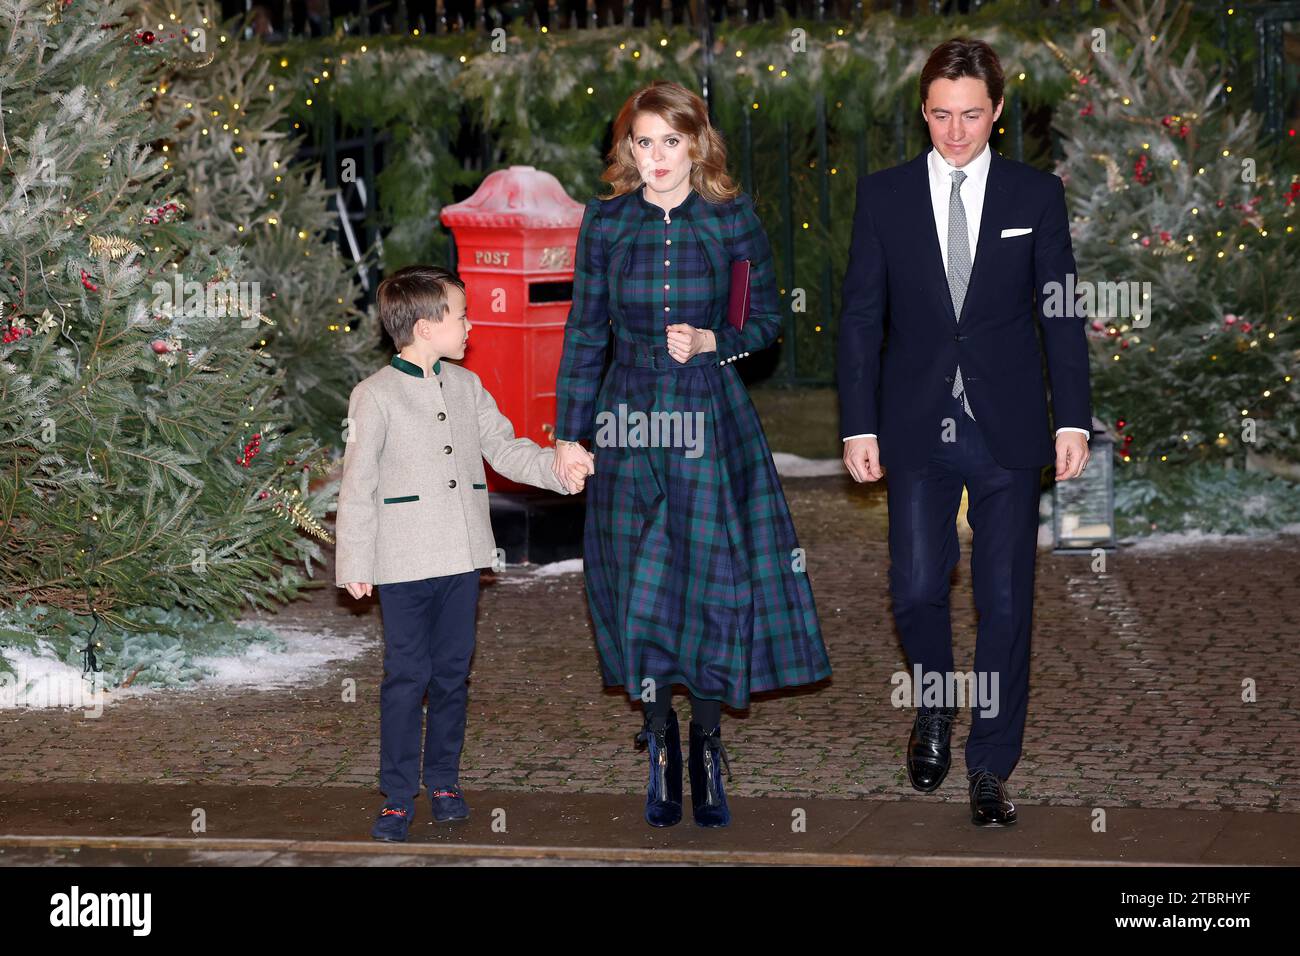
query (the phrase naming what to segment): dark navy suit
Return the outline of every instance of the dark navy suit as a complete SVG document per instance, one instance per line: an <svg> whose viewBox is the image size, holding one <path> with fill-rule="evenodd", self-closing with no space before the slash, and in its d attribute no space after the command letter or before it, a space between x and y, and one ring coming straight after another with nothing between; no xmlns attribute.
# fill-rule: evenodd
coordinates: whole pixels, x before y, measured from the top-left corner
<svg viewBox="0 0 1300 956"><path fill-rule="evenodd" d="M975 672L998 675L998 714L982 718L975 710L965 753L968 769L983 767L1007 778L1020 755L1028 692L1029 646L1041 468L1056 460L1043 365L1045 361L1056 428L1089 429L1092 421L1087 347L1082 316L1046 317L1042 293L1055 281L1063 291L1075 270L1062 180L991 151L972 269L959 321L952 304L932 203L926 149L911 162L859 178L847 274L844 280L837 360L842 437L876 434L888 485L893 613L911 667L945 674L953 670L948 597L950 577L959 557L955 523L963 486L969 494L968 519L974 533L971 568L979 620ZM974 421L951 393L958 364ZM1003 230L1032 230L1003 238Z"/></svg>

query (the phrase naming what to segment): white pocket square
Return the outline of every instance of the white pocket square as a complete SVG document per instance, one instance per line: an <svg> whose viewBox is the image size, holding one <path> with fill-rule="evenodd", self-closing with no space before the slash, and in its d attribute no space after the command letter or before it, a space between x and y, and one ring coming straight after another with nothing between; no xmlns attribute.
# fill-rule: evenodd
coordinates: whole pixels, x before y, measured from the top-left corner
<svg viewBox="0 0 1300 956"><path fill-rule="evenodd" d="M1013 228L1003 229L1000 234L1001 238L1013 237L1027 234L1032 232L1032 227L1019 227L1017 228Z"/></svg>

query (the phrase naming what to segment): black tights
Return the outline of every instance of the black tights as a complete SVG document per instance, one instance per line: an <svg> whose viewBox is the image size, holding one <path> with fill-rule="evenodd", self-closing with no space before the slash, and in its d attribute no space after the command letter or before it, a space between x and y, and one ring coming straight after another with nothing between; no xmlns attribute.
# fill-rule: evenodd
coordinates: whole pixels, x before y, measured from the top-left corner
<svg viewBox="0 0 1300 956"><path fill-rule="evenodd" d="M691 703L692 722L699 724L707 733L720 725L722 701L700 698L691 693L690 697ZM651 727L656 729L665 725L672 702L671 688L657 695L655 701L643 701L643 712Z"/></svg>

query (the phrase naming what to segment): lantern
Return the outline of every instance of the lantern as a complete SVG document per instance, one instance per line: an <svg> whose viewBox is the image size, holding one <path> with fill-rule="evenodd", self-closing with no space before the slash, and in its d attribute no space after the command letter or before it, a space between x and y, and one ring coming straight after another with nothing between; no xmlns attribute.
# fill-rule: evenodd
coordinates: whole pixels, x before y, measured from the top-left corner
<svg viewBox="0 0 1300 956"><path fill-rule="evenodd" d="M1113 550L1117 547L1114 516L1114 440L1102 422L1094 417L1088 465L1079 477L1066 481L1056 481L1053 488L1053 533L1055 553L1088 553L1098 548Z"/></svg>

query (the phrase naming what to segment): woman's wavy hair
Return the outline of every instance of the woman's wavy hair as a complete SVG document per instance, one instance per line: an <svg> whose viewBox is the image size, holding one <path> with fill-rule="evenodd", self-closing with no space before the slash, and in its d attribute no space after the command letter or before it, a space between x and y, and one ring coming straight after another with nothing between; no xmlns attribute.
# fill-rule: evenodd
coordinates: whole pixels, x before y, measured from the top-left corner
<svg viewBox="0 0 1300 956"><path fill-rule="evenodd" d="M693 163L690 179L692 188L710 202L720 203L736 197L742 191L727 173L726 150L722 136L710 123L707 106L701 97L675 82L657 80L633 93L625 102L614 121L613 141L601 179L612 187L613 194L599 198L609 200L638 189L643 181L632 153L633 122L643 112L655 113L671 128L688 137L690 157Z"/></svg>

